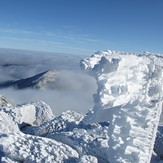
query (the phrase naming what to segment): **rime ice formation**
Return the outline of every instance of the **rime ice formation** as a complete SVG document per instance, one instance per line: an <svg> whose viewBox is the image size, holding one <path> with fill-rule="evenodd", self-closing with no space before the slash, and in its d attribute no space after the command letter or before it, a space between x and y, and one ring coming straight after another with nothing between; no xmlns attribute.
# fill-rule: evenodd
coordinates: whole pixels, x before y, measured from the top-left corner
<svg viewBox="0 0 163 163"><path fill-rule="evenodd" d="M111 51L96 52L92 57L81 61L81 67L90 74L95 77L98 87L97 93L94 96L94 100L95 104L94 109L90 111L84 119L85 123L99 122L104 121L109 121L110 123L108 130L108 138L109 136L108 145L108 161L116 163L117 162L123 162L127 163L131 162L138 163L150 162L150 160L152 153L158 125L162 108L162 85L163 81L162 77L163 59L162 55L146 53L142 54L134 53L127 53Z"/></svg>

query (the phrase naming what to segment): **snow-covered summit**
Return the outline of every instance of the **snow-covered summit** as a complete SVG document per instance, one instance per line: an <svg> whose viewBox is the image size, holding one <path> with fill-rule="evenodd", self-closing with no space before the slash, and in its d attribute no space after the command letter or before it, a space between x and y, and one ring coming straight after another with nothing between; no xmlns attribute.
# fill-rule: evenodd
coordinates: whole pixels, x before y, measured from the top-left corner
<svg viewBox="0 0 163 163"><path fill-rule="evenodd" d="M152 54L148 52L142 53L131 53L111 51L101 51L103 52L98 52L89 58L81 61L81 68L88 72L90 74L95 77L98 87L97 92L94 96L95 107L87 115L84 120L87 123L105 121L109 121L110 123L108 130L109 142L108 157L108 161L113 162L149 162L151 157L155 138L162 108L162 99L163 101L162 89L163 77L162 79L163 57L161 54Z"/></svg>

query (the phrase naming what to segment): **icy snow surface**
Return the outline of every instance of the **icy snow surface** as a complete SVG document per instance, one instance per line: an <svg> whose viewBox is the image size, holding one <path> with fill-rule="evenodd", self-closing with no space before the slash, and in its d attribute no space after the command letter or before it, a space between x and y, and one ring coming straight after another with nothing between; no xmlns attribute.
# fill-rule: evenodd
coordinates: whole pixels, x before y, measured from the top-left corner
<svg viewBox="0 0 163 163"><path fill-rule="evenodd" d="M103 163L146 163L161 162L160 159L163 158L163 112L161 116L162 106L162 78L163 56L158 54L142 53L128 53L109 51L96 52L92 57L81 61L81 67L96 79L98 87L97 91L94 97L95 107L85 115L71 111L64 112L59 117L54 116L49 106L43 102L39 101L15 106L9 105L1 105L0 110L0 156L1 162L8 163L22 162L31 163L57 162L70 163L94 163L98 162ZM152 153L154 158L151 159Z"/></svg>

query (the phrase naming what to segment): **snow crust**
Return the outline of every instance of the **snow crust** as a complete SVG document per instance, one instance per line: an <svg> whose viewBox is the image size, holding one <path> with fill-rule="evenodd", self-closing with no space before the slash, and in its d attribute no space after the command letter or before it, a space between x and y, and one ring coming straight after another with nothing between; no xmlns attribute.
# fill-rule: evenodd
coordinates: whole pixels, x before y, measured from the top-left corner
<svg viewBox="0 0 163 163"><path fill-rule="evenodd" d="M127 53L111 51L101 51L103 52L98 52L89 58L81 61L81 67L96 79L98 87L97 93L94 96L94 100L95 104L94 109L89 112L84 120L85 123L99 122L104 121L109 121L110 123L108 130L108 161L116 163L117 162L150 162L157 129L162 109L162 85L163 81L162 74L162 70L163 64L162 55L146 53Z"/></svg>
<svg viewBox="0 0 163 163"><path fill-rule="evenodd" d="M0 148L1 146L1 151L6 154L8 158L14 160L21 162L27 163L38 162L63 162L63 160L69 160L73 161L75 159L73 158L78 158L78 153L74 150L68 146L50 139L50 140L46 138L37 137L29 135L26 135L22 133L19 133L15 134L1 135L1 143Z"/></svg>

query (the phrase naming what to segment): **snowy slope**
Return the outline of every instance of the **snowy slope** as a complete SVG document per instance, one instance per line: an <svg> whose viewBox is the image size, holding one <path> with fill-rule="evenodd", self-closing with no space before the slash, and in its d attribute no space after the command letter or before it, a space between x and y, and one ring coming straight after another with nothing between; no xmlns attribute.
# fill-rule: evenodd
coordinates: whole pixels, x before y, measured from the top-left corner
<svg viewBox="0 0 163 163"><path fill-rule="evenodd" d="M55 87L55 82L57 81L58 77L57 72L54 70L48 70L50 71L46 71L38 74L34 76L28 78L22 79L15 81L8 81L0 84L0 88L13 87L17 88L18 89L30 88L39 89L44 89L49 86L51 85L51 86Z"/></svg>
<svg viewBox="0 0 163 163"><path fill-rule="evenodd" d="M98 87L97 93L94 96L95 107L88 113L85 119L85 123L105 121L109 121L110 123L108 130L109 141L108 142L109 147L108 150L108 161L116 163L117 162L129 162L140 163L149 162L152 154L154 142L162 108L162 85L163 81L162 76L163 60L163 56L147 53L142 54L134 53L127 53L111 51L96 52L92 57L81 61L81 67L90 74L95 77Z"/></svg>

